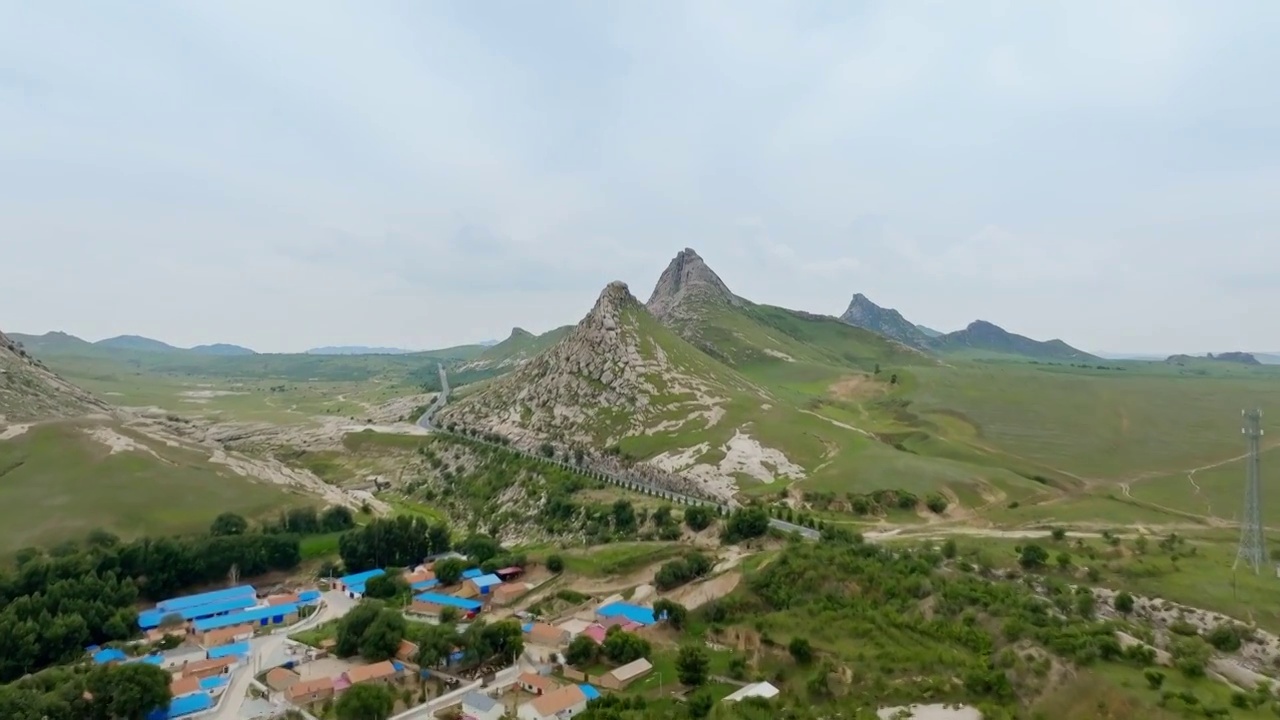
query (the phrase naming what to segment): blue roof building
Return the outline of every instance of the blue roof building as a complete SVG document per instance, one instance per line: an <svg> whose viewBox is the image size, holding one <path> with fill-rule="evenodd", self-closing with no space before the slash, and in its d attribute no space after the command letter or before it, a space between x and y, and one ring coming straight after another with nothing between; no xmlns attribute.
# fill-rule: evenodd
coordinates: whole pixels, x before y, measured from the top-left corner
<svg viewBox="0 0 1280 720"><path fill-rule="evenodd" d="M341 577L337 581L344 587L349 588L354 585L359 585L363 586L369 579L386 574L384 569L374 569Z"/></svg>
<svg viewBox="0 0 1280 720"><path fill-rule="evenodd" d="M606 618L610 618L619 616L642 625L652 625L656 622L653 609L622 602L618 602L603 606L597 610L597 615Z"/></svg>
<svg viewBox="0 0 1280 720"><path fill-rule="evenodd" d="M414 597L414 599L423 602L458 608L472 613L480 610L483 606L482 602L452 596L434 593L423 593Z"/></svg>
<svg viewBox="0 0 1280 720"><path fill-rule="evenodd" d="M168 708L158 708L147 715L147 720L172 720L206 710L213 706L213 699L208 693L196 693L190 695L186 695L172 700Z"/></svg>
<svg viewBox="0 0 1280 720"><path fill-rule="evenodd" d="M466 570L462 574L462 579L472 579L480 577L484 574L479 568L471 568Z"/></svg>
<svg viewBox="0 0 1280 720"><path fill-rule="evenodd" d="M428 580L424 580L411 584L411 590L416 591L422 591L429 590L438 586L440 583L438 579L432 579Z"/></svg>
<svg viewBox="0 0 1280 720"><path fill-rule="evenodd" d="M139 627L145 630L159 627L164 617L173 614L179 615L186 621L225 614L253 607L258 603L255 595L249 595L205 604L165 609L157 608L139 613L138 620Z"/></svg>
<svg viewBox="0 0 1280 720"><path fill-rule="evenodd" d="M588 701L599 699L601 697L601 693L593 686L589 684L580 684L578 687L586 697Z"/></svg>
<svg viewBox="0 0 1280 720"><path fill-rule="evenodd" d="M229 683L229 676L220 675L200 680L200 688L205 691L210 691L226 685Z"/></svg>
<svg viewBox="0 0 1280 720"><path fill-rule="evenodd" d="M122 650L111 648L96 651L92 656L93 662L97 664L105 664L113 662L122 662L127 659L127 655Z"/></svg>
<svg viewBox="0 0 1280 720"><path fill-rule="evenodd" d="M221 646L209 649L207 654L209 659L217 659L230 656L246 656L250 654L251 648L249 642L240 642Z"/></svg>
<svg viewBox="0 0 1280 720"><path fill-rule="evenodd" d="M475 584L481 594L488 594L492 587L502 584L503 581L495 574L486 574L471 578L471 582Z"/></svg>
<svg viewBox="0 0 1280 720"><path fill-rule="evenodd" d="M286 617L297 613L299 605L291 603L272 607L261 607L230 614L195 620L193 624L195 631L202 632L247 623L262 626L284 623Z"/></svg>
<svg viewBox="0 0 1280 720"><path fill-rule="evenodd" d="M164 659L161 655L155 654L150 654L139 659L138 662L157 666L162 665Z"/></svg>
<svg viewBox="0 0 1280 720"><path fill-rule="evenodd" d="M241 598L256 598L256 591L252 586L244 585L231 588L192 595L172 598L157 603L156 608L164 612L171 612L185 608L216 603Z"/></svg>
<svg viewBox="0 0 1280 720"><path fill-rule="evenodd" d="M318 590L313 589L309 590L305 590L299 593L299 604L313 604L317 602L321 599L322 593Z"/></svg>

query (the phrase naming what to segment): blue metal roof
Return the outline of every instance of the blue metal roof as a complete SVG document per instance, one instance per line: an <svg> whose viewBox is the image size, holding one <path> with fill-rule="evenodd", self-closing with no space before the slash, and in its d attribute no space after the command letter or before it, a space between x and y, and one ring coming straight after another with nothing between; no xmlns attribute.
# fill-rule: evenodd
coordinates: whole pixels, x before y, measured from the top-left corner
<svg viewBox="0 0 1280 720"><path fill-rule="evenodd" d="M173 699L167 708L160 708L147 715L147 720L170 720L206 710L213 706L213 698L207 693L196 693Z"/></svg>
<svg viewBox="0 0 1280 720"><path fill-rule="evenodd" d="M304 603L319 600L323 594L318 590L313 589L311 590L306 590L299 593L299 601Z"/></svg>
<svg viewBox="0 0 1280 720"><path fill-rule="evenodd" d="M464 571L461 577L464 579L471 579L479 577L485 574L478 568L472 568Z"/></svg>
<svg viewBox="0 0 1280 720"><path fill-rule="evenodd" d="M192 607L225 601L231 599L245 597L256 597L256 591L251 585L243 585L231 588L192 595L175 597L157 603L156 608L166 612L171 612L183 608Z"/></svg>
<svg viewBox="0 0 1280 720"><path fill-rule="evenodd" d="M163 656L155 654L150 654L138 660L141 663L153 665L163 665Z"/></svg>
<svg viewBox="0 0 1280 720"><path fill-rule="evenodd" d="M642 625L651 625L655 623L653 609L627 603L617 602L602 607L596 612L601 616L606 618L620 616Z"/></svg>
<svg viewBox="0 0 1280 720"><path fill-rule="evenodd" d="M362 584L371 578L385 574L385 569L375 569L340 577L339 582L346 586L350 586L354 584Z"/></svg>
<svg viewBox="0 0 1280 720"><path fill-rule="evenodd" d="M229 681L229 677L220 675L200 680L200 686L202 690L212 690L226 685Z"/></svg>
<svg viewBox="0 0 1280 720"><path fill-rule="evenodd" d="M495 574L484 574L470 579L479 587L484 588L501 584L503 581Z"/></svg>
<svg viewBox="0 0 1280 720"><path fill-rule="evenodd" d="M598 699L601 697L601 693L593 686L589 684L581 684L578 686L589 701Z"/></svg>
<svg viewBox="0 0 1280 720"><path fill-rule="evenodd" d="M420 581L411 585L411 590L418 591L428 590L432 588L437 587L440 583L438 579L432 579Z"/></svg>
<svg viewBox="0 0 1280 720"><path fill-rule="evenodd" d="M250 654L251 648L249 642L242 642L211 648L208 651L208 659L217 659L234 655L241 656L246 656Z"/></svg>
<svg viewBox="0 0 1280 720"><path fill-rule="evenodd" d="M126 660L127 656L122 650L111 648L100 650L93 654L93 661L97 664L105 664L111 662L118 662Z"/></svg>
<svg viewBox="0 0 1280 720"><path fill-rule="evenodd" d="M483 603L476 601L445 595L433 593L423 593L414 597L414 599L419 601L460 608L466 610L477 610L483 607Z"/></svg>
<svg viewBox="0 0 1280 720"><path fill-rule="evenodd" d="M359 582L344 586L349 591L356 594L363 595L366 590L366 582Z"/></svg>
<svg viewBox="0 0 1280 720"><path fill-rule="evenodd" d="M195 631L200 632L247 623L259 623L265 619L284 616L297 612L298 608L297 604L286 604L278 606L255 608L231 614L195 620L193 624Z"/></svg>
<svg viewBox="0 0 1280 720"><path fill-rule="evenodd" d="M151 629L159 626L164 617L171 614L178 614L185 620L190 620L213 616L250 608L257 604L256 596L250 595L217 602L193 606L171 609L162 609L158 608L141 612L138 617L138 624L143 629Z"/></svg>

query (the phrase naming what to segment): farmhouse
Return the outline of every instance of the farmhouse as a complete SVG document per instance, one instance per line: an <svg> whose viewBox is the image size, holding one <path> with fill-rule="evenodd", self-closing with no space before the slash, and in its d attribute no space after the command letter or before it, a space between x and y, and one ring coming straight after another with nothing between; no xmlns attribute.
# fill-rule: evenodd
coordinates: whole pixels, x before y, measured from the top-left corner
<svg viewBox="0 0 1280 720"><path fill-rule="evenodd" d="M195 620L193 624L193 631L198 634L202 634L212 630L244 624L249 624L255 627L265 627L270 625L291 624L298 619L298 607L295 603L271 607L259 607L224 615Z"/></svg>
<svg viewBox="0 0 1280 720"><path fill-rule="evenodd" d="M265 681L268 687L277 692L283 692L294 686L302 681L300 676L291 670L282 667L278 667L271 670L266 674Z"/></svg>
<svg viewBox="0 0 1280 720"><path fill-rule="evenodd" d="M199 678L188 676L184 676L172 681L170 685L171 698L178 698L187 695L197 693L201 691L201 684Z"/></svg>
<svg viewBox="0 0 1280 720"><path fill-rule="evenodd" d="M466 580L466 585L473 589L476 594L480 596L488 595L492 589L502 584L502 580L495 574L487 574Z"/></svg>
<svg viewBox="0 0 1280 720"><path fill-rule="evenodd" d="M308 681L300 682L288 688L285 692L286 699L296 704L303 705L320 701L332 697L335 691L333 679L329 677L324 677Z"/></svg>
<svg viewBox="0 0 1280 720"><path fill-rule="evenodd" d="M490 593L491 601L494 605L503 606L507 606L513 603L521 596L528 592L527 586L522 583L515 584L511 583L506 583L492 589Z"/></svg>
<svg viewBox="0 0 1280 720"><path fill-rule="evenodd" d="M247 623L243 624L217 628L199 634L200 643L206 647L214 647L225 644L245 641L253 637L254 625Z"/></svg>
<svg viewBox="0 0 1280 720"><path fill-rule="evenodd" d="M419 602L431 605L456 608L468 619L474 618L484 606L481 602L448 595L427 592L414 596L415 605Z"/></svg>
<svg viewBox="0 0 1280 720"><path fill-rule="evenodd" d="M567 720L585 709L588 702L599 697L599 692L591 685L569 685L553 691L522 705L518 711L518 719L523 720Z"/></svg>
<svg viewBox="0 0 1280 720"><path fill-rule="evenodd" d="M474 720L501 720L505 713L505 709L501 702L487 695L477 692L472 692L463 697L462 704L462 713L464 718L474 718Z"/></svg>
<svg viewBox="0 0 1280 720"><path fill-rule="evenodd" d="M383 661L373 664L354 667L342 674L351 685L366 684L388 684L400 673L391 661Z"/></svg>
<svg viewBox="0 0 1280 720"><path fill-rule="evenodd" d="M560 687L559 683L552 678L535 673L529 672L524 672L518 678L517 682L520 688L526 692L537 696L541 696Z"/></svg>
<svg viewBox="0 0 1280 720"><path fill-rule="evenodd" d="M334 581L334 588L343 592L353 599L359 599L363 597L365 590L365 586L368 580L385 574L385 570L381 569L374 569L341 577Z"/></svg>
<svg viewBox="0 0 1280 720"><path fill-rule="evenodd" d="M636 680L648 674L654 668L647 659L642 658L618 667L595 680L602 686L611 690L620 690L624 689Z"/></svg>
<svg viewBox="0 0 1280 720"><path fill-rule="evenodd" d="M184 622L223 615L246 609L257 605L256 592L252 586L246 585L228 589L172 598L158 603L155 608L139 613L138 622L140 629L147 630L158 628L166 619L173 617L179 618Z"/></svg>
<svg viewBox="0 0 1280 720"><path fill-rule="evenodd" d="M527 642L547 648L558 649L568 644L571 638L568 631L544 623L538 622L524 626Z"/></svg>
<svg viewBox="0 0 1280 720"><path fill-rule="evenodd" d="M596 612L597 617L602 624L608 625L607 621L615 618L636 623L643 626L653 625L656 621L652 609L645 607L622 602L617 602L602 606ZM614 624L619 624L616 620Z"/></svg>

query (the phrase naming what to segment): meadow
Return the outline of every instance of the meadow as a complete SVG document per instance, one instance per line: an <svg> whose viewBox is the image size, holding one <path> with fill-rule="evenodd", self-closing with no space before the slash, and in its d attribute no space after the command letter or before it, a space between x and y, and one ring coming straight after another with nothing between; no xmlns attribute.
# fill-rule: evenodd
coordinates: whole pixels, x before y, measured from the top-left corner
<svg viewBox="0 0 1280 720"><path fill-rule="evenodd" d="M45 546L84 536L90 529L101 528L125 538L204 531L220 512L235 512L250 518L264 516L282 507L313 502L307 497L287 492L277 486L249 481L228 469L210 463L207 456L185 449L170 447L112 425L103 425L148 449L117 452L86 434L99 424L64 422L36 426L19 436L0 443L0 554L28 546Z"/></svg>

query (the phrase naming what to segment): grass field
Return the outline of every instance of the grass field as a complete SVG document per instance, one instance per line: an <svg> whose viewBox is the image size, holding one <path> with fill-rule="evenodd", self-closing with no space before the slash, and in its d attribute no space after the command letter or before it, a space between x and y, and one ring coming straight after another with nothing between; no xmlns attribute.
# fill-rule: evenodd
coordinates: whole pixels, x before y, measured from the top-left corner
<svg viewBox="0 0 1280 720"><path fill-rule="evenodd" d="M561 553L567 570L577 574L597 577L630 573L652 564L675 557L685 551L686 547L675 543L653 542L625 542L579 550L568 551Z"/></svg>
<svg viewBox="0 0 1280 720"><path fill-rule="evenodd" d="M276 486L250 481L192 451L165 446L116 428L119 433L145 445L153 453L134 451L116 452L85 434L94 424L60 423L37 426L0 445L0 552L80 538L91 529L102 528L124 537L203 531L219 512L235 512L251 518L264 515L282 506L310 502L306 497L287 493Z"/></svg>

